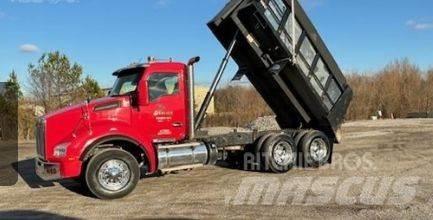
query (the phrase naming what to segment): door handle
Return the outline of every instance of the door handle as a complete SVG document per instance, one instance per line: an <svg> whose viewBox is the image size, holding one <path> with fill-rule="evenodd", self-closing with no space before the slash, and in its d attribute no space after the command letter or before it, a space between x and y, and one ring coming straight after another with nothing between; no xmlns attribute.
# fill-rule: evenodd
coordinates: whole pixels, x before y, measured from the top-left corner
<svg viewBox="0 0 433 220"><path fill-rule="evenodd" d="M181 127L184 125L180 122L175 122L171 124L173 125L171 126L176 127Z"/></svg>

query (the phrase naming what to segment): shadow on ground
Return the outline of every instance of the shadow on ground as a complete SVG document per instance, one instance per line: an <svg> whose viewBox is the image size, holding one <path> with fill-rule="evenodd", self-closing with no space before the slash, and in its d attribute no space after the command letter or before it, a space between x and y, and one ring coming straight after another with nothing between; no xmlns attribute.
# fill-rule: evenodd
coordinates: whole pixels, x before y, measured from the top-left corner
<svg viewBox="0 0 433 220"><path fill-rule="evenodd" d="M35 163L34 159L26 159L13 164L13 167L15 170L21 177L28 186L33 189L52 187L56 186L56 183L60 184L63 187L75 193L88 197L94 198L87 188L82 186L80 182L75 180L71 180L49 181L45 181L36 175L35 168Z"/></svg>
<svg viewBox="0 0 433 220"><path fill-rule="evenodd" d="M60 215L52 213L38 211L24 210L11 210L9 211L0 211L0 219L50 219L62 219L73 220L78 218L74 218Z"/></svg>

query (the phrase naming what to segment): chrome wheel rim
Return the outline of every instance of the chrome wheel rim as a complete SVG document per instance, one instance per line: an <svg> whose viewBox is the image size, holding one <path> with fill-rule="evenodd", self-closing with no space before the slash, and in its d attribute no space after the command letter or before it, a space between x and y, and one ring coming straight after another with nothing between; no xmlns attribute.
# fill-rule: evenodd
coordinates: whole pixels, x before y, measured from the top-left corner
<svg viewBox="0 0 433 220"><path fill-rule="evenodd" d="M273 151L273 158L277 165L278 164L280 166L286 166L293 162L293 154L292 149L290 143L284 142L286 141L282 141L278 143L277 143L274 148Z"/></svg>
<svg viewBox="0 0 433 220"><path fill-rule="evenodd" d="M128 183L131 177L131 173L129 168L127 164L121 160L113 159L109 160L102 164L98 171L98 180L101 186L107 190L112 191L117 191L123 189Z"/></svg>
<svg viewBox="0 0 433 220"><path fill-rule="evenodd" d="M323 160L326 156L328 153L328 148L326 142L321 138L316 138L311 142L310 149L310 154L313 160L317 162L319 162Z"/></svg>

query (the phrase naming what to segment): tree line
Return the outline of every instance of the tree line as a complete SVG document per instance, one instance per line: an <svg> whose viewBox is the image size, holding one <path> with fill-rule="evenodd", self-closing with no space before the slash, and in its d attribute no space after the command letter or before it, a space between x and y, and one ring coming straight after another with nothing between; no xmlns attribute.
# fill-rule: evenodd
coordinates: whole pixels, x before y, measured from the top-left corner
<svg viewBox="0 0 433 220"><path fill-rule="evenodd" d="M77 63L73 63L66 55L57 51L43 54L38 60L36 64L29 64L27 73L28 79L26 91L24 94L18 81L16 73L12 71L6 84L6 93L1 97L7 97L7 94L16 94L18 105L15 106L6 104L3 100L6 98L0 98L1 105L0 109L2 117L1 124L8 118L17 118L19 139L34 139L34 129L37 117L37 109L40 109L42 114L51 112L69 105L80 102L86 99L92 99L104 96L104 93L97 81L88 75L84 77L84 71L82 66ZM8 125L2 124L2 130L10 130ZM16 108L17 115L13 115L13 108Z"/></svg>
<svg viewBox="0 0 433 220"><path fill-rule="evenodd" d="M400 59L390 63L378 71L361 73L355 72L345 74L348 82L354 92L354 97L346 115L346 120L366 120L371 118L371 116L380 116L379 111L383 118L406 118L409 112L433 112L433 67L426 71L422 71L416 64L412 63L407 59ZM272 112L254 88L250 86L237 86L229 85L217 91L215 98L215 103L217 114L208 117L206 123L211 126L243 126L260 116L267 115L272 115Z"/></svg>
<svg viewBox="0 0 433 220"><path fill-rule="evenodd" d="M348 81L354 92L354 98L349 109L347 117L348 120L360 120L367 119L372 116L381 116L376 114L380 111L384 118L406 118L409 112L433 112L433 68L424 72L416 65L412 63L407 59L393 61L384 68L376 72L368 73L352 73L347 76Z"/></svg>
<svg viewBox="0 0 433 220"><path fill-rule="evenodd" d="M215 114L207 116L203 124L206 126L222 126L241 127L246 125L258 117L273 115L272 110L270 109L262 98L252 86L246 85L229 85L217 90L214 98Z"/></svg>

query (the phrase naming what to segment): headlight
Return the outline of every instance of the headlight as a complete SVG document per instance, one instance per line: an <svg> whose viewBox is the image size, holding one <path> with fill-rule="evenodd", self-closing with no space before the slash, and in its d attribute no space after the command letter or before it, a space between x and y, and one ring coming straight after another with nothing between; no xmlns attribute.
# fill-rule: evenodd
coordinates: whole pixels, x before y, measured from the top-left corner
<svg viewBox="0 0 433 220"><path fill-rule="evenodd" d="M57 145L54 149L53 156L57 158L61 158L65 157L67 153L67 149L70 144L71 143L63 143L59 145Z"/></svg>

